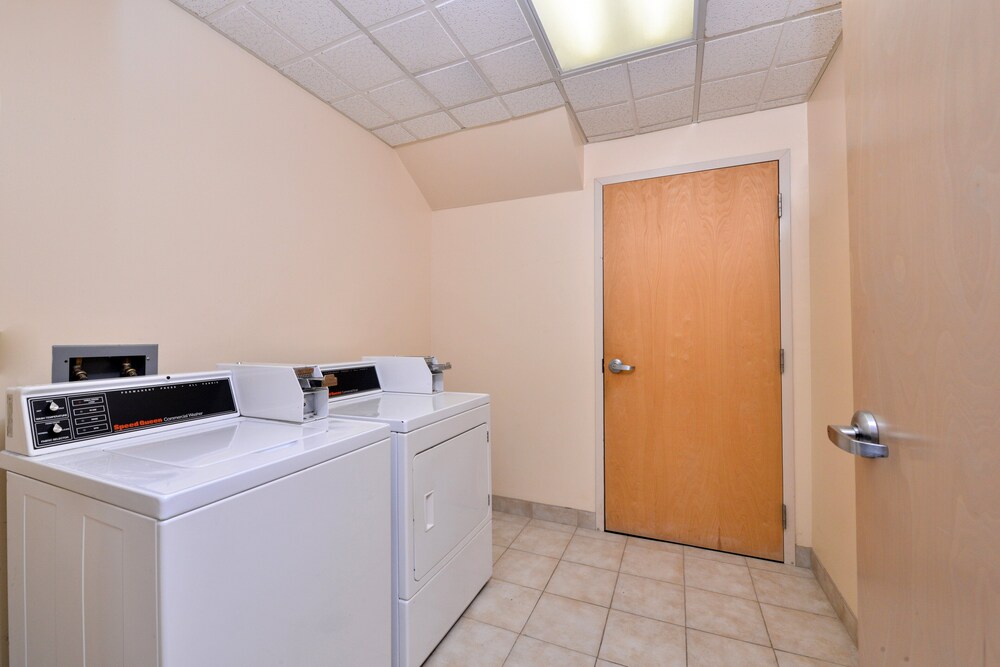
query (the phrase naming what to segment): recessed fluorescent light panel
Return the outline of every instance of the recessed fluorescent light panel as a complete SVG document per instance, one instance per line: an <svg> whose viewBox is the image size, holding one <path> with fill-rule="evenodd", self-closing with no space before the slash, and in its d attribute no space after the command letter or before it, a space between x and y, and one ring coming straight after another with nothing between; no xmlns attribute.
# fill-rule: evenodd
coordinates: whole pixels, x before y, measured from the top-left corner
<svg viewBox="0 0 1000 667"><path fill-rule="evenodd" d="M691 39L694 31L694 0L531 0L538 18L561 69L565 72L676 42Z"/></svg>

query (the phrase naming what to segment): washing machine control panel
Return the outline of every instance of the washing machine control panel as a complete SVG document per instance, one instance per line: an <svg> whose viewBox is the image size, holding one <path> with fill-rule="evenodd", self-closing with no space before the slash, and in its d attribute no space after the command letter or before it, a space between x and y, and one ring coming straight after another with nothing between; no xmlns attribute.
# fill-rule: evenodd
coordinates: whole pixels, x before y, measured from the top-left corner
<svg viewBox="0 0 1000 667"><path fill-rule="evenodd" d="M26 402L33 450L49 450L64 445L76 446L78 442L161 427L213 417L238 414L231 381L226 377L188 382L166 382L93 391L29 397Z"/></svg>

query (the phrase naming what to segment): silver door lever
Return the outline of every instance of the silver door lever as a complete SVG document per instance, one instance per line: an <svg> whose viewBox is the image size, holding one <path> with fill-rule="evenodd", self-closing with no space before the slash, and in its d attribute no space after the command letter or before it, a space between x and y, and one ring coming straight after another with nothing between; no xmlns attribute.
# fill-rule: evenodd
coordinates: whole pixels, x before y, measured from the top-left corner
<svg viewBox="0 0 1000 667"><path fill-rule="evenodd" d="M613 358L608 365L609 370L613 373L630 372L635 370L635 365L630 365L624 364L619 358Z"/></svg>
<svg viewBox="0 0 1000 667"><path fill-rule="evenodd" d="M865 411L858 411L853 416L851 426L827 425L828 437L837 447L854 455L866 458L886 458L889 454L887 445L879 443L879 434L878 425L875 417L872 413Z"/></svg>

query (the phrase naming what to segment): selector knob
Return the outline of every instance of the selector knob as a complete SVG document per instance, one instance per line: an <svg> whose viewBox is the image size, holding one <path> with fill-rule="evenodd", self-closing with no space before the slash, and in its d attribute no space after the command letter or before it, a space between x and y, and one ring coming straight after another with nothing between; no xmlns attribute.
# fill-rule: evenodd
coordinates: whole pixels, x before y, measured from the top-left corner
<svg viewBox="0 0 1000 667"><path fill-rule="evenodd" d="M62 426L58 423L57 423L52 426L52 427L51 431L56 434L60 433L64 430Z"/></svg>
<svg viewBox="0 0 1000 667"><path fill-rule="evenodd" d="M62 408L56 403L57 402L51 401L48 406L49 411L53 412L57 412Z"/></svg>

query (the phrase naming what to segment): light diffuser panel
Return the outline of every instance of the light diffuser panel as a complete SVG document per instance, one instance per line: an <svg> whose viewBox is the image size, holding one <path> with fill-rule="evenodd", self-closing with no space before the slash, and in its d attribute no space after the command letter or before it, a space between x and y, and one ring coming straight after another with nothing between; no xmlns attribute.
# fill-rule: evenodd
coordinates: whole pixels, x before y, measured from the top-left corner
<svg viewBox="0 0 1000 667"><path fill-rule="evenodd" d="M532 0L536 13L561 69L565 72L633 53L692 38L694 30L694 0Z"/></svg>

